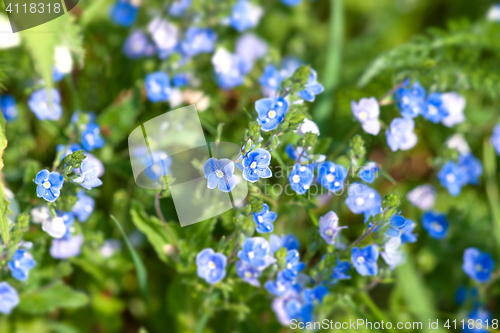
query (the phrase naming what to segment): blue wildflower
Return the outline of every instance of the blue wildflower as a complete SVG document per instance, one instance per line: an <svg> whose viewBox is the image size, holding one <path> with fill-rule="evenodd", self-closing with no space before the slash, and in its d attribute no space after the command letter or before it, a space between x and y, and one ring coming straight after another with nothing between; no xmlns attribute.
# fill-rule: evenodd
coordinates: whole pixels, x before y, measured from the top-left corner
<svg viewBox="0 0 500 333"><path fill-rule="evenodd" d="M260 178L269 178L273 175L269 167L271 159L271 154L266 150L262 148L257 148L256 150L249 153L245 157L242 162L244 168L243 173L243 178L248 181L254 183Z"/></svg>
<svg viewBox="0 0 500 333"><path fill-rule="evenodd" d="M28 101L28 105L31 110L39 120L58 120L62 116L61 99L58 89L51 89L52 107L50 105L48 97L48 91L45 89L40 89L40 90L33 92Z"/></svg>
<svg viewBox="0 0 500 333"><path fill-rule="evenodd" d="M68 238L65 237L60 239L53 239L51 244L50 251L51 256L56 259L67 259L71 257L74 257L79 255L81 251L81 247L84 241L84 238L82 234L73 235Z"/></svg>
<svg viewBox="0 0 500 333"><path fill-rule="evenodd" d="M430 121L434 123L438 123L442 121L448 114L448 110L446 109L444 104L441 98L441 94L437 93L433 93L428 96L427 103L427 107L424 108L422 112L422 116Z"/></svg>
<svg viewBox="0 0 500 333"><path fill-rule="evenodd" d="M255 5L245 0L240 0L232 7L232 12L229 18L229 24L239 32L255 27L258 23L263 13L262 8Z"/></svg>
<svg viewBox="0 0 500 333"><path fill-rule="evenodd" d="M348 192L348 196L345 201L346 204L351 211L356 214L360 214L373 208L381 204L381 198L378 192L364 184L357 182L353 182L349 187Z"/></svg>
<svg viewBox="0 0 500 333"><path fill-rule="evenodd" d="M405 118L414 118L423 113L427 109L426 100L425 102L426 93L425 89L422 87L418 81L416 81L411 88L402 87L396 90L394 97L401 114ZM408 86L407 81L405 86Z"/></svg>
<svg viewBox="0 0 500 333"><path fill-rule="evenodd" d="M170 23L159 17L157 17L148 24L148 30L155 45L158 51L158 57L164 61L168 56L174 52L179 49L179 30L176 25Z"/></svg>
<svg viewBox="0 0 500 333"><path fill-rule="evenodd" d="M371 216L375 216L380 213L382 212L382 210L381 201L375 205L370 208L370 209L363 212L364 216L364 223L367 223L369 219ZM378 226L377 228L374 230L378 230Z"/></svg>
<svg viewBox="0 0 500 333"><path fill-rule="evenodd" d="M172 158L168 154L163 151L154 151L149 155L144 157L146 163L151 163L151 161L155 161L150 166L145 169L144 173L150 180L157 181L161 179L169 173L173 162Z"/></svg>
<svg viewBox="0 0 500 333"><path fill-rule="evenodd" d="M257 122L261 125L261 130L265 132L273 130L277 128L278 124L282 122L288 110L288 102L284 98L280 97L276 97L272 98L266 98L255 101L255 108L258 114Z"/></svg>
<svg viewBox="0 0 500 333"><path fill-rule="evenodd" d="M402 264L406 261L406 257L404 252L400 248L401 243L401 239L399 237L395 237L389 239L384 245L384 249L381 255L384 260L392 271L398 266Z"/></svg>
<svg viewBox="0 0 500 333"><path fill-rule="evenodd" d="M85 194L84 190L80 190L82 191L77 192L76 196L78 200L76 202L72 208L72 213L77 217L80 222L85 222L92 213L94 209L95 205L95 200L91 197Z"/></svg>
<svg viewBox="0 0 500 333"><path fill-rule="evenodd" d="M288 250L298 250L300 247L300 243L298 239L292 234L286 235L282 237L280 237L274 234L271 234L269 239L270 243L270 250L272 254L273 254L282 247L283 247Z"/></svg>
<svg viewBox="0 0 500 333"><path fill-rule="evenodd" d="M468 177L464 174L464 170L457 165L454 161L448 161L437 174L438 178L441 183L448 191L452 196L457 196L460 194L462 186L466 184Z"/></svg>
<svg viewBox="0 0 500 333"><path fill-rule="evenodd" d="M154 52L154 46L150 43L146 34L140 30L136 30L127 38L123 46L123 52L126 57L132 59L136 59L140 58L144 56L152 55Z"/></svg>
<svg viewBox="0 0 500 333"><path fill-rule="evenodd" d="M397 151L398 149L403 151L408 150L412 148L417 144L418 140L417 135L413 132L414 128L414 123L413 119L401 118L395 118L391 121L390 128L386 130L387 143L392 151Z"/></svg>
<svg viewBox="0 0 500 333"><path fill-rule="evenodd" d="M414 228L416 227L416 223L413 221L409 219L407 219L405 224L401 230L401 244L409 243L413 243L417 241L417 237L413 232Z"/></svg>
<svg viewBox="0 0 500 333"><path fill-rule="evenodd" d="M291 188L297 193L301 195L306 193L312 183L314 178L314 174L312 170L308 166L304 166L297 163L294 166L289 176L289 180Z"/></svg>
<svg viewBox="0 0 500 333"><path fill-rule="evenodd" d="M349 261L342 261L338 260L336 265L333 269L331 277L334 281L335 282L339 280L345 279L349 279L352 277L349 275L345 273L350 269L351 265Z"/></svg>
<svg viewBox="0 0 500 333"><path fill-rule="evenodd" d="M292 319L296 319L297 321L305 323L313 320L312 310L313 312L313 304L305 304L298 293L291 292L279 297L278 297L273 300L272 307L276 314L281 324L285 326L289 326Z"/></svg>
<svg viewBox="0 0 500 333"><path fill-rule="evenodd" d="M223 192L229 192L234 189L236 185L237 179L234 173L235 167L233 161L225 158L219 160L215 158L210 158L204 163L203 168L204 176L208 179L207 186L209 189L213 189L218 186L219 190Z"/></svg>
<svg viewBox="0 0 500 333"><path fill-rule="evenodd" d="M380 131L380 123L379 118L380 110L378 100L374 97L369 98L362 98L357 104L355 101L351 101L351 106L352 112L354 116L361 124L364 131L372 135L377 135Z"/></svg>
<svg viewBox="0 0 500 333"><path fill-rule="evenodd" d="M478 307L468 315L468 319L462 330L463 332L484 333L492 332L487 328L487 323L493 323L491 314L486 310ZM469 322L468 320L472 320L471 325L472 323L474 328L469 328ZM490 327L493 325L489 326Z"/></svg>
<svg viewBox="0 0 500 333"><path fill-rule="evenodd" d="M281 0L282 3L288 6L296 6L301 3L302 0Z"/></svg>
<svg viewBox="0 0 500 333"><path fill-rule="evenodd" d="M466 183L475 185L479 185L480 181L479 179L483 173L483 167L482 162L471 153L470 154L464 155L461 154L458 159L458 164L460 168L462 168Z"/></svg>
<svg viewBox="0 0 500 333"><path fill-rule="evenodd" d="M253 67L255 62L266 55L268 48L267 43L263 40L259 38L253 33L246 33L237 39L235 49L236 54L242 61L243 72L246 73L250 72Z"/></svg>
<svg viewBox="0 0 500 333"><path fill-rule="evenodd" d="M450 128L457 124L465 122L465 116L463 112L466 104L466 101L464 97L454 92L449 92L441 94L441 99L444 107L447 111L448 115L441 120L442 124Z"/></svg>
<svg viewBox="0 0 500 333"><path fill-rule="evenodd" d="M493 146L495 150L497 155L500 155L500 123L498 123L494 128L492 132L492 135L490 139L490 142Z"/></svg>
<svg viewBox="0 0 500 333"><path fill-rule="evenodd" d="M298 160L299 163L304 163L308 161L309 161L309 156L308 158L307 152L304 152L304 148L299 146L295 149L293 145L294 144L289 143L285 148L284 150L287 155L291 160L296 161ZM300 160L299 158L300 155Z"/></svg>
<svg viewBox="0 0 500 333"><path fill-rule="evenodd" d="M23 249L18 249L12 256L12 260L8 262L8 266L11 271L14 278L18 280L23 281L27 280L30 271L35 265L35 261L30 253Z"/></svg>
<svg viewBox="0 0 500 333"><path fill-rule="evenodd" d="M355 247L352 249L351 258L353 265L359 274L363 276L372 276L377 275L378 270L377 261L379 254L376 245L369 245L362 249Z"/></svg>
<svg viewBox="0 0 500 333"><path fill-rule="evenodd" d="M362 167L358 174L358 177L364 181L368 183L373 183L376 178L378 174L379 169L378 165L374 162L369 162L364 166Z"/></svg>
<svg viewBox="0 0 500 333"><path fill-rule="evenodd" d="M61 218L66 228L66 232L63 236L64 238L69 239L71 236L71 226L74 224L75 218L74 214L71 212L58 212L58 217Z"/></svg>
<svg viewBox="0 0 500 333"><path fill-rule="evenodd" d="M293 280L297 277L299 272L305 268L305 264L304 263L299 261L300 260L300 256L298 251L296 250L290 250L287 252L286 259L286 263L285 268L283 271L283 277L289 280Z"/></svg>
<svg viewBox="0 0 500 333"><path fill-rule="evenodd" d="M267 65L264 70L263 75L259 78L259 82L263 87L268 89L273 92L276 92L280 86L283 79L283 77L278 69L273 65Z"/></svg>
<svg viewBox="0 0 500 333"><path fill-rule="evenodd" d="M152 102L156 102L167 101L169 98L172 90L170 86L170 80L168 75L164 72L158 71L159 72L152 73L147 75L145 81L146 92L149 100Z"/></svg>
<svg viewBox="0 0 500 333"><path fill-rule="evenodd" d="M311 72L307 82L304 90L300 91L298 94L301 98L309 102L313 102L315 100L315 96L319 94L324 91L324 87L319 83L317 81L317 72L312 69L311 68Z"/></svg>
<svg viewBox="0 0 500 333"><path fill-rule="evenodd" d="M101 131L99 125L95 123L89 123L81 135L81 143L83 147L86 151L91 151L103 147L105 143L101 135Z"/></svg>
<svg viewBox="0 0 500 333"><path fill-rule="evenodd" d="M260 237L254 237L252 238L246 238L242 246L242 250L239 251L237 255L243 261L255 267L264 268L271 264L275 262L276 260L270 256L270 252L269 243L264 238Z"/></svg>
<svg viewBox="0 0 500 333"><path fill-rule="evenodd" d="M89 190L102 185L102 181L99 179L100 165L95 160L85 159L82 163L80 169L75 171L75 173L80 176L72 180L74 182L79 184L83 187Z"/></svg>
<svg viewBox="0 0 500 333"><path fill-rule="evenodd" d="M448 229L448 222L445 215L439 214L432 212L426 212L422 217L422 224L423 228L427 231L432 238L438 239L442 239L446 237Z"/></svg>
<svg viewBox="0 0 500 333"><path fill-rule="evenodd" d="M3 95L1 96L0 97L0 110L2 113L7 122L11 121L16 119L18 115L18 112L15 98L11 95Z"/></svg>
<svg viewBox="0 0 500 333"><path fill-rule="evenodd" d="M345 180L347 176L347 171L345 167L339 164L328 161L321 163L318 167L318 180L320 184L330 192L337 192L343 189Z"/></svg>
<svg viewBox="0 0 500 333"><path fill-rule="evenodd" d="M173 85L176 87L182 87L186 86L189 82L189 74L185 73L179 73L175 75L174 75L172 79Z"/></svg>
<svg viewBox="0 0 500 333"><path fill-rule="evenodd" d="M393 215L389 220L389 227L386 232L385 235L386 235L390 237L400 237L401 235L402 229L406 224L406 219L400 215Z"/></svg>
<svg viewBox="0 0 500 333"><path fill-rule="evenodd" d="M251 265L243 261L240 260L236 262L235 267L237 275L246 282L254 286L259 287L261 283L257 280L261 276L262 270Z"/></svg>
<svg viewBox="0 0 500 333"><path fill-rule="evenodd" d="M415 206L423 210L429 210L433 208L437 194L435 187L429 184L425 184L416 187L407 194L407 198L410 203Z"/></svg>
<svg viewBox="0 0 500 333"><path fill-rule="evenodd" d="M185 40L182 44L182 49L186 55L190 56L194 56L200 53L209 53L213 51L217 35L212 29L207 28L189 27L186 33Z"/></svg>
<svg viewBox="0 0 500 333"><path fill-rule="evenodd" d="M335 243L335 239L338 234L342 229L347 228L346 226L339 227L338 223L339 219L336 213L331 211L325 215L320 217L319 222L319 230L320 236L324 239L326 243L332 245Z"/></svg>
<svg viewBox="0 0 500 333"><path fill-rule="evenodd" d="M303 291L302 295L304 300L306 304L310 304L310 303L314 304L315 302L322 303L323 299L329 292L328 288L322 285L318 285L320 286L317 286L312 289L307 288Z"/></svg>
<svg viewBox="0 0 500 333"><path fill-rule="evenodd" d="M128 27L132 25L135 21L138 13L138 8L129 2L125 0L118 0L110 9L110 15L113 22L121 26Z"/></svg>
<svg viewBox="0 0 500 333"><path fill-rule="evenodd" d="M187 8L188 9L191 5L191 0L175 0L170 6L169 11L169 15L176 17L178 17L183 16Z"/></svg>
<svg viewBox="0 0 500 333"><path fill-rule="evenodd" d="M288 292L292 287L292 281L284 276L284 272L279 272L275 280L273 281L267 281L264 286L271 294L277 296L281 296Z"/></svg>
<svg viewBox="0 0 500 333"><path fill-rule="evenodd" d="M62 188L64 183L64 179L62 175L56 172L49 172L48 170L44 169L37 174L35 178L35 182L38 186L37 187L37 197L43 197L46 201L53 202L59 197L61 188Z"/></svg>
<svg viewBox="0 0 500 333"><path fill-rule="evenodd" d="M489 253L484 253L479 250L475 248L468 248L464 251L463 260L463 267L464 272L477 282L484 283L490 280L492 272L494 268L494 261Z"/></svg>
<svg viewBox="0 0 500 333"><path fill-rule="evenodd" d="M208 283L213 284L218 282L223 279L226 273L225 269L227 260L226 256L221 253L215 253L211 248L207 248L198 253L196 260L197 268L197 273L199 277L205 279Z"/></svg>
<svg viewBox="0 0 500 333"><path fill-rule="evenodd" d="M5 314L9 314L12 310L14 308L19 304L19 296L16 290L10 286L7 282L0 282L0 312Z"/></svg>
<svg viewBox="0 0 500 333"><path fill-rule="evenodd" d="M274 227L273 223L276 219L277 218L277 214L276 213L269 210L269 206L267 204L263 204L263 208L260 212L256 213L253 214L253 218L255 223L256 223L256 228L257 232L262 233L268 233L273 231Z"/></svg>

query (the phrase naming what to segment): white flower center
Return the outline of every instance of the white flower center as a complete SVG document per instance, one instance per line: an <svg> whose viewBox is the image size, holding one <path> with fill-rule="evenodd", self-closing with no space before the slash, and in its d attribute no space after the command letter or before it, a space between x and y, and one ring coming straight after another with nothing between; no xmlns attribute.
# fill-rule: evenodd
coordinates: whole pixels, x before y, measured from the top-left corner
<svg viewBox="0 0 500 333"><path fill-rule="evenodd" d="M295 183L299 183L300 181L300 177L299 175L295 175L292 177L292 181Z"/></svg>
<svg viewBox="0 0 500 333"><path fill-rule="evenodd" d="M290 263L288 263L287 266L288 269L291 269L292 268L292 264Z"/></svg>
<svg viewBox="0 0 500 333"><path fill-rule="evenodd" d="M359 206L362 206L365 202L364 198L360 197L359 197L355 199L355 204Z"/></svg>
<svg viewBox="0 0 500 333"><path fill-rule="evenodd" d="M44 182L43 183L43 187L47 189L51 187L51 186L50 182L46 181Z"/></svg>
<svg viewBox="0 0 500 333"><path fill-rule="evenodd" d="M475 270L478 272L482 271L483 269L482 265L480 264L476 264L475 266Z"/></svg>
<svg viewBox="0 0 500 333"><path fill-rule="evenodd" d="M276 117L276 112L274 110L270 110L268 113L268 117L272 119Z"/></svg>
<svg viewBox="0 0 500 333"><path fill-rule="evenodd" d="M269 85L272 86L272 87L277 85L277 80L274 78L270 78L268 81Z"/></svg>
<svg viewBox="0 0 500 333"><path fill-rule="evenodd" d="M454 183L456 180L456 176L453 174L447 174L446 177L447 182L450 183Z"/></svg>
<svg viewBox="0 0 500 333"><path fill-rule="evenodd" d="M303 188L307 190L308 188L309 190L309 185L304 185Z"/></svg>
<svg viewBox="0 0 500 333"><path fill-rule="evenodd" d="M257 165L255 161L251 163L250 167L251 169L255 169L256 165Z"/></svg>
<svg viewBox="0 0 500 333"><path fill-rule="evenodd" d="M244 276L247 278L251 278L252 276L252 274L251 273L247 271L247 272L244 273Z"/></svg>
<svg viewBox="0 0 500 333"><path fill-rule="evenodd" d="M404 96L402 99L402 104L408 104L409 102L409 100L407 96Z"/></svg>
<svg viewBox="0 0 500 333"><path fill-rule="evenodd" d="M14 266L17 268L21 267L20 266L20 262L17 260L15 261L14 262Z"/></svg>
<svg viewBox="0 0 500 333"><path fill-rule="evenodd" d="M212 261L211 260L208 264L208 266L211 270L212 269L216 268L216 266L214 262Z"/></svg>
<svg viewBox="0 0 500 333"><path fill-rule="evenodd" d="M258 220L261 224L263 221L263 220L262 216L258 216Z"/></svg>
<svg viewBox="0 0 500 333"><path fill-rule="evenodd" d="M326 177L326 180L329 182L333 182L335 179L334 175L330 174L329 173Z"/></svg>
<svg viewBox="0 0 500 333"><path fill-rule="evenodd" d="M360 258L359 256L357 260L358 262L359 263L364 263L365 261L365 259L364 258L360 256Z"/></svg>
<svg viewBox="0 0 500 333"><path fill-rule="evenodd" d="M219 178L223 178L224 175L222 171L218 170L215 171L217 177Z"/></svg>
<svg viewBox="0 0 500 333"><path fill-rule="evenodd" d="M360 111L359 118L361 120L366 120L368 116L366 112L362 111L361 113Z"/></svg>
<svg viewBox="0 0 500 333"><path fill-rule="evenodd" d="M437 232L441 232L443 229L443 228L438 222L434 221L433 223L432 221L432 225L431 223L433 229Z"/></svg>
<svg viewBox="0 0 500 333"><path fill-rule="evenodd" d="M303 172L307 169L306 168L305 166L301 166L299 170L302 172Z"/></svg>
<svg viewBox="0 0 500 333"><path fill-rule="evenodd" d="M253 251L249 251L247 255L249 259L253 259L255 256L254 252Z"/></svg>
<svg viewBox="0 0 500 333"><path fill-rule="evenodd" d="M335 187L336 185L336 187L340 185L340 184L337 180L334 184Z"/></svg>
<svg viewBox="0 0 500 333"><path fill-rule="evenodd" d="M331 229L327 229L325 232L325 234L329 236L333 235L333 230Z"/></svg>
<svg viewBox="0 0 500 333"><path fill-rule="evenodd" d="M428 110L429 108L429 114L432 115L436 115L438 113L438 109L433 105L429 105Z"/></svg>
<svg viewBox="0 0 500 333"><path fill-rule="evenodd" d="M284 104L282 102L278 102L277 105L279 107L280 107Z"/></svg>

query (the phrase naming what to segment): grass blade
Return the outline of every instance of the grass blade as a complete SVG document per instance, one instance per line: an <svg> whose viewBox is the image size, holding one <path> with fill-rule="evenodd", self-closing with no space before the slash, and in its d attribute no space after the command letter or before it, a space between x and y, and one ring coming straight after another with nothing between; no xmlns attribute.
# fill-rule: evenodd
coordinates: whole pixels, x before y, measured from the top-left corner
<svg viewBox="0 0 500 333"><path fill-rule="evenodd" d="M493 147L489 143L488 139L485 139L483 145L483 160L486 192L491 211L493 224L493 230L495 239L496 239L497 247L500 251L500 207L498 203L500 202L500 198L497 180L496 175L496 155Z"/></svg>

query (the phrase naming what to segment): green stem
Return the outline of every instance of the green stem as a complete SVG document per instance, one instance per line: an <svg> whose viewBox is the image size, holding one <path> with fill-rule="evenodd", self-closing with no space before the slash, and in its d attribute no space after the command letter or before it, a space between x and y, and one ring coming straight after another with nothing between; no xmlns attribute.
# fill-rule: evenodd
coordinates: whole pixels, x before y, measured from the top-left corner
<svg viewBox="0 0 500 333"><path fill-rule="evenodd" d="M492 216L493 228L494 235L496 239L497 244L497 248L500 249L500 205L499 207L500 197L497 183L496 174L496 156L493 147L489 143L488 139L486 138L483 144L483 161L484 166L485 182L486 192Z"/></svg>

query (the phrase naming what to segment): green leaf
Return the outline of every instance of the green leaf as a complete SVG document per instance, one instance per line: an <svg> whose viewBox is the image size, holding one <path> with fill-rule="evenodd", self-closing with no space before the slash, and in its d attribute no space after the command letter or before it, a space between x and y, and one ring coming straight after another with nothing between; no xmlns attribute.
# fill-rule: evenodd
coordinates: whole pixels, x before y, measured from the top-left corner
<svg viewBox="0 0 500 333"><path fill-rule="evenodd" d="M7 216L9 212L9 206L10 202L6 199L3 181L0 178L0 231L3 244L7 244L9 240L9 222ZM4 165L2 157L4 151L7 145L6 133L5 128L5 119L2 113L0 116L0 173Z"/></svg>
<svg viewBox="0 0 500 333"><path fill-rule="evenodd" d="M123 237L128 249L130 252L137 272L137 276L139 287L144 298L147 302L149 299L148 285L147 278L147 272L145 267L141 259L137 253L128 239L126 234L120 223L116 219L113 215L110 215L112 219L115 223Z"/></svg>
<svg viewBox="0 0 500 333"><path fill-rule="evenodd" d="M30 293L21 295L21 301L19 306L19 310L31 314L38 314L52 312L60 308L69 308L73 309L85 306L89 300L87 295L83 292L77 291L66 285L62 281L58 280L55 282Z"/></svg>
<svg viewBox="0 0 500 333"><path fill-rule="evenodd" d="M137 202L132 202L132 207L130 212L133 222L138 229L147 237L149 242L153 247L162 261L166 263L170 263L173 261L167 255L165 251L165 245L170 244L177 247L176 241L177 237L172 229L169 225L174 223L163 223L155 217L146 215L146 214Z"/></svg>
<svg viewBox="0 0 500 333"><path fill-rule="evenodd" d="M483 159L485 179L486 192L492 216L494 236L496 240L497 245L497 249L500 250L500 205L499 207L500 198L497 179L496 178L496 157L494 149L489 143L488 139L485 139L483 145Z"/></svg>

